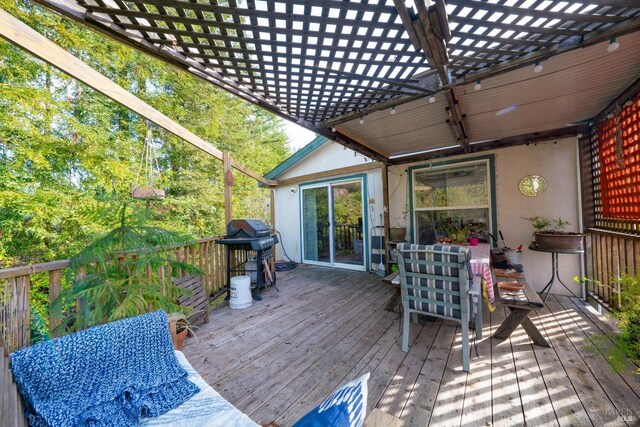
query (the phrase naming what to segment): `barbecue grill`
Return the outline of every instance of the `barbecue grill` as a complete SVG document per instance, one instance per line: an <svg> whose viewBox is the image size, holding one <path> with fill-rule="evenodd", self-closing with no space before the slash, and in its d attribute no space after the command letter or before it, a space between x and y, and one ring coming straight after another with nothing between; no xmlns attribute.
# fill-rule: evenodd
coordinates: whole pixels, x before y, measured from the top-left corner
<svg viewBox="0 0 640 427"><path fill-rule="evenodd" d="M230 288L230 280L232 275L245 274L251 252L255 252L256 274L256 290L260 290L268 285L274 286L277 291L274 257L272 248L279 242L276 235L271 233L271 229L261 221L256 219L238 219L230 221L227 227L227 234L224 238L216 240L217 244L226 245L227 271L227 288ZM237 255L232 258L232 251ZM233 259L236 264L231 264Z"/></svg>

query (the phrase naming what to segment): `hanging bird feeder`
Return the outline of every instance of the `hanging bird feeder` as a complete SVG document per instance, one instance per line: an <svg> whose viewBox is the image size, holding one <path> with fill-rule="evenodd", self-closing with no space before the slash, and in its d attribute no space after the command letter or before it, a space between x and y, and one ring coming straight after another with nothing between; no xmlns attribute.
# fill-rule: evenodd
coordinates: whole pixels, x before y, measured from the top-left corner
<svg viewBox="0 0 640 427"><path fill-rule="evenodd" d="M136 183L133 187L131 196L135 199L146 200L160 200L165 198L165 190L154 188L154 182L159 181L160 175L159 168L155 151L151 129L148 127L143 150L136 179Z"/></svg>

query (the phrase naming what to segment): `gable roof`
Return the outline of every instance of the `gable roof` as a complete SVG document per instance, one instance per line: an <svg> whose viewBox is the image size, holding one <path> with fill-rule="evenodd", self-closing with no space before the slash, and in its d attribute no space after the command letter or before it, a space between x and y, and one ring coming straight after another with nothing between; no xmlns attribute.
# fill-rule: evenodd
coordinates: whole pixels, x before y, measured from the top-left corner
<svg viewBox="0 0 640 427"><path fill-rule="evenodd" d="M317 136L317 137L285 160L265 175L265 178L270 179L275 179L289 169L305 158L330 139L323 136Z"/></svg>

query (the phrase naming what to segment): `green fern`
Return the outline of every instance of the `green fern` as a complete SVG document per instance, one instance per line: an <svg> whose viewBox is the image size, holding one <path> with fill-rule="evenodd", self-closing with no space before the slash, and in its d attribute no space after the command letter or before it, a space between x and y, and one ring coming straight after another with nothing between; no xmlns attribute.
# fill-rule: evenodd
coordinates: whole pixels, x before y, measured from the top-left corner
<svg viewBox="0 0 640 427"><path fill-rule="evenodd" d="M160 309L170 312L188 312L187 308L179 306L177 302L181 291L170 280L180 274L203 274L200 269L188 263L177 260L171 248L182 245L192 240L188 235L174 232L158 227L145 225L146 216L143 212L129 209L125 202L117 211L108 208L107 215L117 214L118 226L93 242L72 259L69 271L71 287L65 290L51 307L64 321L54 333L58 334L83 329L87 327ZM166 278L159 274L161 267L166 272Z"/></svg>

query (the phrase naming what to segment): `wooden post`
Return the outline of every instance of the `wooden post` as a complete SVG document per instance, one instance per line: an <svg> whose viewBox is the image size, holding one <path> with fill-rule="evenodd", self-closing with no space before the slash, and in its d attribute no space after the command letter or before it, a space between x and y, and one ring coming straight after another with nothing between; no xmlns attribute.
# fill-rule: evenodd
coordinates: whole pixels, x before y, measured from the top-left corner
<svg viewBox="0 0 640 427"><path fill-rule="evenodd" d="M389 245L388 245L390 233L389 210L389 193L388 189L389 185L388 180L389 175L388 172L388 166L384 165L382 168L382 182L383 204L384 235L385 251L386 272L389 273L391 272L390 267L391 266L390 257Z"/></svg>
<svg viewBox="0 0 640 427"><path fill-rule="evenodd" d="M276 226L275 221L276 221L275 198L275 189L270 189L270 217L272 229L275 234L276 230ZM277 259L276 255L276 251L277 245L274 245L272 249L273 257L273 262Z"/></svg>
<svg viewBox="0 0 640 427"><path fill-rule="evenodd" d="M224 165L223 169L224 173L224 194L225 216L225 226L231 221L232 217L232 196L233 176L231 155L228 151L223 154L223 161Z"/></svg>
<svg viewBox="0 0 640 427"><path fill-rule="evenodd" d="M53 336L58 334L53 334L54 329L60 325L61 321L60 317L51 308L54 302L58 297L60 293L61 289L61 270L54 270L49 272L49 330L52 336Z"/></svg>

